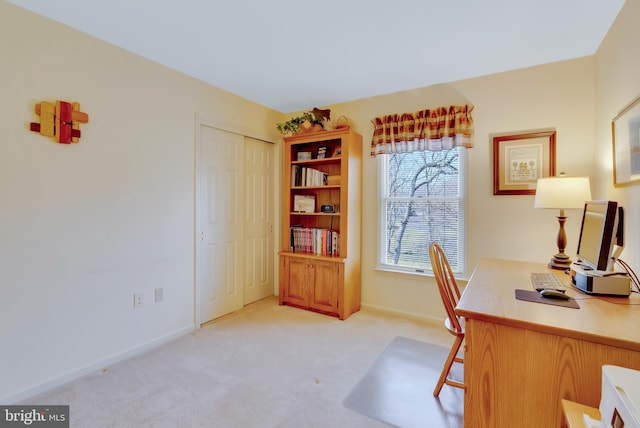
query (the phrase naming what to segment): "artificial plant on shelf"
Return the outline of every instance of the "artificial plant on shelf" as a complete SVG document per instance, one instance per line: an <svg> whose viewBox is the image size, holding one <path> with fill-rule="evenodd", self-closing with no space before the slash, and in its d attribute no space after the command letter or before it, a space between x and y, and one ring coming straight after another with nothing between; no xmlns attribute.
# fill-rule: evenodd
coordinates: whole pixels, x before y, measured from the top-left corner
<svg viewBox="0 0 640 428"><path fill-rule="evenodd" d="M294 117L287 121L282 123L277 123L276 127L279 132L284 135L292 135L301 132L309 132L323 129L323 119L322 110L315 109L312 111L307 111L298 116Z"/></svg>

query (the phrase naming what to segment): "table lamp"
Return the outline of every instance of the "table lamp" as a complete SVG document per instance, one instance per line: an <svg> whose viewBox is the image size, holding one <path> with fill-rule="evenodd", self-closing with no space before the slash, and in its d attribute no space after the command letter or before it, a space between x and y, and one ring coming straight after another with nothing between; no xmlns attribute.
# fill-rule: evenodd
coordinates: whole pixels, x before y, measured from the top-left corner
<svg viewBox="0 0 640 428"><path fill-rule="evenodd" d="M591 195L589 177L567 177L562 174L559 176L542 178L538 179L534 205L534 208L551 209L559 209L560 213L557 217L559 224L559 230L557 238L558 253L554 255L548 265L549 268L563 270L568 269L573 261L564 253L567 240L564 225L567 218L564 213L564 209L583 209L585 202L591 200Z"/></svg>

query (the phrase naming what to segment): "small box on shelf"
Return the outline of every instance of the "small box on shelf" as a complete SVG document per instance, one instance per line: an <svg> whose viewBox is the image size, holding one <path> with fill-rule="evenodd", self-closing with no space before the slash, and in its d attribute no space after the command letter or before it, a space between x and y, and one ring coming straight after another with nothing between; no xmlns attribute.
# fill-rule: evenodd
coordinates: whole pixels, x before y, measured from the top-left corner
<svg viewBox="0 0 640 428"><path fill-rule="evenodd" d="M339 185L341 181L341 176L339 175L329 175L327 178L327 185Z"/></svg>
<svg viewBox="0 0 640 428"><path fill-rule="evenodd" d="M339 205L331 204L322 204L321 207L320 211L323 213L339 213Z"/></svg>

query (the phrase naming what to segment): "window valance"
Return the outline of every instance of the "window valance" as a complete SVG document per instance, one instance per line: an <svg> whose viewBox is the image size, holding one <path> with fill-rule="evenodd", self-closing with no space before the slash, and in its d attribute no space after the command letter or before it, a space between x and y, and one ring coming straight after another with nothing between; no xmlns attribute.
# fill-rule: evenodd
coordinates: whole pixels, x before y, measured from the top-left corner
<svg viewBox="0 0 640 428"><path fill-rule="evenodd" d="M374 126L374 131L371 144L371 155L375 156L380 154L399 153L418 151L435 151L448 149L458 146L469 148L474 147L471 140L473 133L473 120L471 114L474 105L465 105L463 106L453 106L422 110L412 114L410 113L394 114L372 119Z"/></svg>

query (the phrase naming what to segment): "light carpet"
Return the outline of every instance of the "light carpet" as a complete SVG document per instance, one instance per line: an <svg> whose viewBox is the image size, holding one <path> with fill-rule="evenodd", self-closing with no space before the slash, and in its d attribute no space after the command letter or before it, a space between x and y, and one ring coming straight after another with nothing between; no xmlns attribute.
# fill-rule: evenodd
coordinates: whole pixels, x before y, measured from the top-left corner
<svg viewBox="0 0 640 428"><path fill-rule="evenodd" d="M385 428L387 424L349 409L342 404L344 398L394 338L401 336L449 347L453 339L441 324L431 325L400 318L361 311L342 321L326 316L286 306L279 306L276 296L250 305L239 311L210 323L198 330L151 351L112 365L25 401L31 403L70 405L70 419L72 428L174 428L178 427L231 428ZM425 386L424 396L431 396L432 384ZM462 409L462 399L457 399L457 405ZM433 423L424 427L439 427Z"/></svg>
<svg viewBox="0 0 640 428"><path fill-rule="evenodd" d="M409 428L438 427L458 427L463 425L463 417L459 404L463 399L464 394L461 389L444 386L438 399L431 394L450 350L440 346L403 337L396 337L377 359L365 375L344 400L343 404L356 412L397 427ZM462 379L462 367L455 363L450 374L456 379Z"/></svg>

